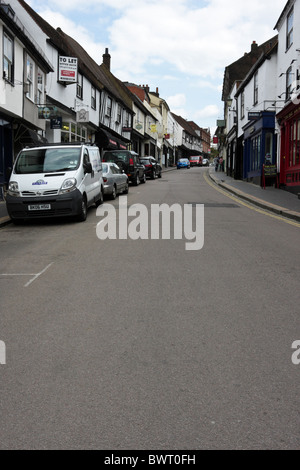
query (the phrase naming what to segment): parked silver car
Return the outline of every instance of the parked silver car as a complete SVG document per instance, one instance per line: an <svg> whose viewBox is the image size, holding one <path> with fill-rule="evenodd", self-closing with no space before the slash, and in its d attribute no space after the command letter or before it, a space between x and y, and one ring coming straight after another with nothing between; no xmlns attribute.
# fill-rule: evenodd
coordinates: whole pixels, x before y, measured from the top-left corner
<svg viewBox="0 0 300 470"><path fill-rule="evenodd" d="M102 163L103 176L104 190L104 195L108 196L112 199L116 199L117 195L121 193L128 194L129 188L129 182L128 177L115 163L111 163L107 162L108 163Z"/></svg>

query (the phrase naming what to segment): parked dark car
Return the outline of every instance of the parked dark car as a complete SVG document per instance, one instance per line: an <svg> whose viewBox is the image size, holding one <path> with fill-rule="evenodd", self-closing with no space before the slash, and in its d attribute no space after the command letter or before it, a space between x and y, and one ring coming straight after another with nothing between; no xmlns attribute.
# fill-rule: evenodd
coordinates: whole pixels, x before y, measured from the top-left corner
<svg viewBox="0 0 300 470"><path fill-rule="evenodd" d="M145 183L146 181L145 167L141 162L139 156L136 152L127 150L108 150L104 152L102 158L103 162L110 162L114 163L122 170L126 173L128 177L130 182L136 186L141 183Z"/></svg>
<svg viewBox="0 0 300 470"><path fill-rule="evenodd" d="M161 178L162 176L162 168L158 161L155 158L150 156L151 157L146 156L141 158L141 163L145 166L145 170L146 176L152 178L150 179L155 179L156 177Z"/></svg>
<svg viewBox="0 0 300 470"><path fill-rule="evenodd" d="M108 195L111 199L115 199L117 195L121 193L128 194L129 188L128 176L114 163L102 163L102 164L104 195Z"/></svg>

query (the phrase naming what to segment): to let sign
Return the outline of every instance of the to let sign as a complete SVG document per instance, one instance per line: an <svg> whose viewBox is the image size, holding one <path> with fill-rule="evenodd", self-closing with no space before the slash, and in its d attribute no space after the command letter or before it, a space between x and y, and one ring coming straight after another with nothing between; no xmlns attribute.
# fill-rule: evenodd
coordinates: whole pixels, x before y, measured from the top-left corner
<svg viewBox="0 0 300 470"><path fill-rule="evenodd" d="M59 59L59 73L58 80L63 82L72 83L76 83L77 81L77 72L78 60L79 59L70 57L60 56Z"/></svg>

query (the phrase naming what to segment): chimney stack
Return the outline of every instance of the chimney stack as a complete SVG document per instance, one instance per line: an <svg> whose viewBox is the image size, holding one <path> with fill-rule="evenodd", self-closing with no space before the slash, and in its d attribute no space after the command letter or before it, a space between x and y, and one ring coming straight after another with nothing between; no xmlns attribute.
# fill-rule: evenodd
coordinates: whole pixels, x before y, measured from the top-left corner
<svg viewBox="0 0 300 470"><path fill-rule="evenodd" d="M108 48L105 48L105 54L103 54L103 63L108 69L110 72L110 66L111 56L110 56Z"/></svg>
<svg viewBox="0 0 300 470"><path fill-rule="evenodd" d="M253 52L257 50L258 49L258 45L257 45L256 41L253 41L251 45L251 52Z"/></svg>

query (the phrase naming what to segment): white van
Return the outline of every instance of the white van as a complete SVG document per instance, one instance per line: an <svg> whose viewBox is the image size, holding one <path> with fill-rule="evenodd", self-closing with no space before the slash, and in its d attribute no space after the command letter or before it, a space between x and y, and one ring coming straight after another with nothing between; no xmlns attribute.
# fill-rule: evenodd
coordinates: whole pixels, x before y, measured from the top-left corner
<svg viewBox="0 0 300 470"><path fill-rule="evenodd" d="M10 178L6 199L7 211L13 222L17 223L25 219L32 219L50 217L57 217L76 216L80 222L86 220L88 207L94 204L97 206L103 203L103 189L102 164L98 147L85 144L48 144L40 147L25 148L18 154Z"/></svg>

